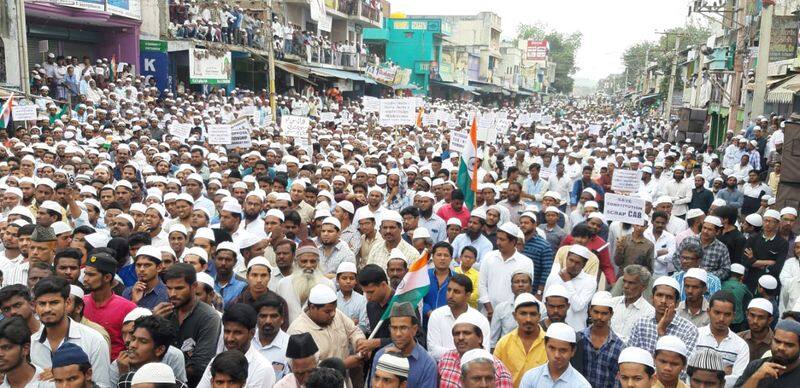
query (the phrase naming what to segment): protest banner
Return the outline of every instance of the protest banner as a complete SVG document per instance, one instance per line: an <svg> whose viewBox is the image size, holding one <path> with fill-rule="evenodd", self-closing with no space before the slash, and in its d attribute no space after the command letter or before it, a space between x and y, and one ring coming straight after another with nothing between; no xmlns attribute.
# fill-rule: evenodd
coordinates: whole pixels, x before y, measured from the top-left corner
<svg viewBox="0 0 800 388"><path fill-rule="evenodd" d="M615 169L613 172L611 189L616 192L634 193L639 191L642 175L642 170L635 170Z"/></svg>
<svg viewBox="0 0 800 388"><path fill-rule="evenodd" d="M12 115L13 121L28 121L37 119L37 105L12 105Z"/></svg>
<svg viewBox="0 0 800 388"><path fill-rule="evenodd" d="M643 225L645 214L645 200L641 198L610 193L605 193L604 214L608 221L617 221L637 225Z"/></svg>
<svg viewBox="0 0 800 388"><path fill-rule="evenodd" d="M423 126L433 126L438 124L438 121L434 114L424 114L422 118L422 122Z"/></svg>
<svg viewBox="0 0 800 388"><path fill-rule="evenodd" d="M362 110L364 113L375 112L379 112L380 108L380 100L377 98L368 96L364 96L362 100L363 106Z"/></svg>
<svg viewBox="0 0 800 388"><path fill-rule="evenodd" d="M286 137L292 137L296 138L302 136L307 136L310 124L310 120L308 117L296 116L281 116L281 123L282 135Z"/></svg>
<svg viewBox="0 0 800 388"><path fill-rule="evenodd" d="M323 122L332 122L336 119L336 114L333 112L321 112L320 115L320 121Z"/></svg>
<svg viewBox="0 0 800 388"><path fill-rule="evenodd" d="M243 107L240 111L240 115L243 116L252 117L256 115L257 111L257 107L255 106L245 106L247 107Z"/></svg>
<svg viewBox="0 0 800 388"><path fill-rule="evenodd" d="M411 98L406 98L402 99L380 99L380 109L379 126L415 125L416 121L416 113L415 106L416 100Z"/></svg>
<svg viewBox="0 0 800 388"><path fill-rule="evenodd" d="M191 130L193 127L193 125L188 123L172 123L169 127L169 133L174 136L178 137L179 139L183 140L187 139L190 135Z"/></svg>
<svg viewBox="0 0 800 388"><path fill-rule="evenodd" d="M208 124L207 129L208 143L214 145L227 145L231 143L231 124Z"/></svg>
<svg viewBox="0 0 800 388"><path fill-rule="evenodd" d="M251 128L250 124L246 118L240 118L230 124L231 130L230 132L231 136L231 141L227 148L247 148L251 147L252 143L250 134Z"/></svg>

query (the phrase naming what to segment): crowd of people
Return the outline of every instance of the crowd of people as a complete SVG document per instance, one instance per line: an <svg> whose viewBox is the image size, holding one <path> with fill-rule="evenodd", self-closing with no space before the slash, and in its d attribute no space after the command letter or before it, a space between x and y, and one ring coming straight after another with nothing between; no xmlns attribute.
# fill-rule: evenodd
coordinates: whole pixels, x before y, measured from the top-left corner
<svg viewBox="0 0 800 388"><path fill-rule="evenodd" d="M37 69L36 103L46 111L37 120L0 130L0 312L0 372L3 386L60 387L549 387L769 387L800 382L800 267L796 208L776 206L785 124L778 118L760 118L714 148L672 143L673 128L657 119L633 114L609 98L554 98L546 103L536 99L492 107L468 102L416 99L422 114L437 118L426 125L380 126L379 114L364 102L309 91L280 95L278 116L307 116L309 136L290 137L270 119L265 92L218 89L204 95L186 90L160 91L124 70L109 78L110 64L53 57ZM511 123L478 146L474 154L455 148L453 133L469 131L478 115ZM208 126L243 121L249 121L251 146L233 147L211 143ZM88 76L88 90L80 84L71 109L64 109L57 90L62 71ZM645 207L623 222L605 208L611 195L637 198ZM614 182L615 171L641 171L638 190L621 192ZM188 135L176 129L190 124Z"/></svg>
<svg viewBox="0 0 800 388"><path fill-rule="evenodd" d="M265 34L269 26L264 25L263 11L252 12L241 7L221 4L217 1L174 0L170 2L170 36L174 38L191 39L251 47L264 50L269 46ZM311 63L319 63L347 67L361 67L369 61L378 63L375 57L369 57L366 46L360 41L331 41L330 32L320 31L310 31L288 22L282 24L277 17L273 17L271 30L273 37L273 47L280 60L287 55L297 56ZM343 9L349 14L356 12L356 0L341 1ZM371 1L365 1L364 7L371 10L369 15L378 13Z"/></svg>

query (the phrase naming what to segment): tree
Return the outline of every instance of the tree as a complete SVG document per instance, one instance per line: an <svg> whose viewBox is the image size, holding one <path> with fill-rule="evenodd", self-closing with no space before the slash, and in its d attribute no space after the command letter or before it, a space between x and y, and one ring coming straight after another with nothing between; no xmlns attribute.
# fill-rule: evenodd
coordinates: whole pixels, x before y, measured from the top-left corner
<svg viewBox="0 0 800 388"><path fill-rule="evenodd" d="M517 40L547 40L550 45L550 60L556 64L555 73L555 80L551 86L559 92L568 94L572 92L575 80L571 77L579 70L575 63L576 54L582 43L582 33L578 32L566 33L554 30L545 24L540 22L533 24L522 24L517 27Z"/></svg>

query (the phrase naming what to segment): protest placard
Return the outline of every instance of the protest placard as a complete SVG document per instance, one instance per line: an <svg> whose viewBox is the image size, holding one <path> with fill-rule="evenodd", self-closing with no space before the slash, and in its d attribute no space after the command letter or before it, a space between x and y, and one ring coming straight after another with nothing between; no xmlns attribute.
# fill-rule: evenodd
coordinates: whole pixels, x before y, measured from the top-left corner
<svg viewBox="0 0 800 388"><path fill-rule="evenodd" d="M37 120L37 105L12 105L12 115L13 121L22 121Z"/></svg>
<svg viewBox="0 0 800 388"><path fill-rule="evenodd" d="M457 132L455 131L450 133L450 141L449 150L452 152L457 152L462 153L469 141L469 134L464 132Z"/></svg>
<svg viewBox="0 0 800 388"><path fill-rule="evenodd" d="M532 121L537 123L542 121L542 117L543 118L541 113L536 112L531 114L530 117Z"/></svg>
<svg viewBox="0 0 800 388"><path fill-rule="evenodd" d="M281 123L282 135L286 137L294 137L307 136L310 124L310 120L306 117L296 116L281 116Z"/></svg>
<svg viewBox="0 0 800 388"><path fill-rule="evenodd" d="M613 172L611 188L614 191L618 192L631 193L638 192L641 184L642 172L641 170L635 170L615 169Z"/></svg>
<svg viewBox="0 0 800 388"><path fill-rule="evenodd" d="M214 145L224 145L231 144L231 124L208 124L207 129L208 143Z"/></svg>
<svg viewBox="0 0 800 388"><path fill-rule="evenodd" d="M438 124L438 121L434 114L424 114L422 118L422 122L423 126L433 126Z"/></svg>
<svg viewBox="0 0 800 388"><path fill-rule="evenodd" d="M169 127L169 133L174 136L178 137L179 139L183 140L187 139L190 135L191 130L193 127L193 125L188 123L172 123Z"/></svg>
<svg viewBox="0 0 800 388"><path fill-rule="evenodd" d="M252 143L250 134L251 126L246 118L242 118L235 121L230 124L231 130L231 140L228 148L247 148L251 147Z"/></svg>
<svg viewBox="0 0 800 388"><path fill-rule="evenodd" d="M617 221L637 225L643 225L645 214L645 200L641 198L610 193L606 193L604 197L604 215L608 221Z"/></svg>
<svg viewBox="0 0 800 388"><path fill-rule="evenodd" d="M333 112L321 112L320 115L320 121L323 122L332 122L336 119L336 114Z"/></svg>
<svg viewBox="0 0 800 388"><path fill-rule="evenodd" d="M416 121L416 115L415 106L416 100L409 98L402 99L380 99L380 109L379 126L415 125Z"/></svg>
<svg viewBox="0 0 800 388"><path fill-rule="evenodd" d="M257 107L255 106L245 106L247 107L243 107L240 111L240 115L243 116L251 117L255 116L257 111Z"/></svg>
<svg viewBox="0 0 800 388"><path fill-rule="evenodd" d="M601 125L599 124L590 124L588 128L588 131L589 135L593 135L598 136L600 135L601 127Z"/></svg>

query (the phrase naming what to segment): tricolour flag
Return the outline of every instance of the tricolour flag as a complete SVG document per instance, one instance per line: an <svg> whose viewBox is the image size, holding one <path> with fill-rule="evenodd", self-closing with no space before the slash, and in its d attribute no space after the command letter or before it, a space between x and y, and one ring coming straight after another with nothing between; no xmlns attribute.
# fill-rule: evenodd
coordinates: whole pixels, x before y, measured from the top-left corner
<svg viewBox="0 0 800 388"><path fill-rule="evenodd" d="M112 82L116 82L117 76L117 64L116 57L117 56L113 55L110 64L110 77Z"/></svg>
<svg viewBox="0 0 800 388"><path fill-rule="evenodd" d="M8 98L6 102L4 103L0 109L0 128L6 128L11 121L11 114L13 106L13 97L14 99L13 92Z"/></svg>
<svg viewBox="0 0 800 388"><path fill-rule="evenodd" d="M381 319L382 321L388 319L392 308L395 303L408 302L416 307L427 293L430 285L429 277L427 269L429 260L429 254L426 249L422 254L410 267L408 271L398 286L394 295L387 306L385 311Z"/></svg>
<svg viewBox="0 0 800 388"><path fill-rule="evenodd" d="M424 108L420 108L416 121L416 126L419 128L423 128L423 120Z"/></svg>
<svg viewBox="0 0 800 388"><path fill-rule="evenodd" d="M470 210L474 207L477 190L478 176L477 177L478 169L476 165L477 145L477 117L474 117L472 123L469 136L469 140L463 149L460 162L457 178L457 187L464 193L465 197L464 203Z"/></svg>

